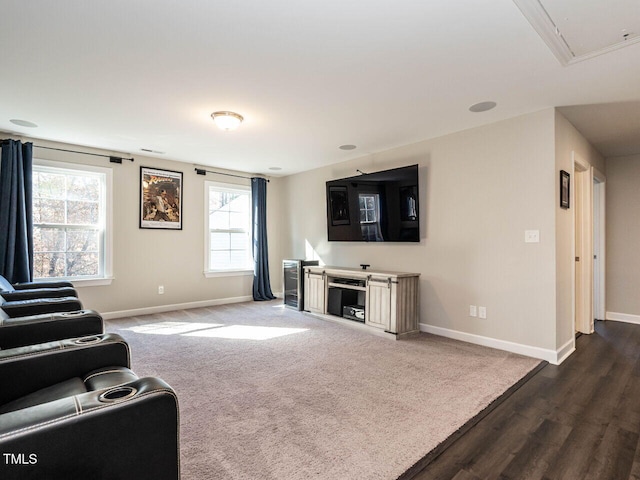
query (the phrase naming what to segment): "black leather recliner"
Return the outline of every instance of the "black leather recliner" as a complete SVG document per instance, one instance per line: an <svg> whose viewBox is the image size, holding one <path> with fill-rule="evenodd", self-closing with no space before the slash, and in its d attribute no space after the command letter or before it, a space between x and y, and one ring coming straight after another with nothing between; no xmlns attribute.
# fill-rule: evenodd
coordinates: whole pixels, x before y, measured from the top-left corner
<svg viewBox="0 0 640 480"><path fill-rule="evenodd" d="M0 294L0 308L10 317L23 317L31 315L36 315L48 313L65 312L81 311L83 307L81 302L76 296L67 296L56 298L35 298L9 301L5 299L1 291Z"/></svg>
<svg viewBox="0 0 640 480"><path fill-rule="evenodd" d="M0 275L0 284L4 285L8 284L12 287L17 290L29 289L38 288L49 288L70 287L74 287L73 283L69 281L63 280L58 280L34 281L18 283L11 284L4 276Z"/></svg>
<svg viewBox="0 0 640 480"><path fill-rule="evenodd" d="M0 351L0 450L4 455L3 478L40 479L119 479L138 478L164 480L179 480L179 419L177 397L169 385L156 377L138 378L130 369L129 347L119 335L105 334Z"/></svg>
<svg viewBox="0 0 640 480"><path fill-rule="evenodd" d="M77 337L104 333L104 324L102 316L97 312L90 310L82 310L58 313L34 315L12 318L0 308L0 349L6 349Z"/></svg>
<svg viewBox="0 0 640 480"><path fill-rule="evenodd" d="M21 317L38 314L58 312L68 312L82 309L82 305L72 284L66 281L50 282L31 282L20 284L11 284L4 277L0 275L0 308L11 317Z"/></svg>
<svg viewBox="0 0 640 480"><path fill-rule="evenodd" d="M12 284L4 277L0 275L0 293L6 301L11 301L44 298L79 297L72 283L67 281L43 282L31 282Z"/></svg>

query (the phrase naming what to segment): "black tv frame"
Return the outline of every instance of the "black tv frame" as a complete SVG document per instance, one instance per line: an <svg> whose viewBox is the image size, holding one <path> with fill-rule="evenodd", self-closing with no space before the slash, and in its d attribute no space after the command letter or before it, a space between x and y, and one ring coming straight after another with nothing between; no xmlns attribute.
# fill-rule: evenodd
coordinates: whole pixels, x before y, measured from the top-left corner
<svg viewBox="0 0 640 480"><path fill-rule="evenodd" d="M328 181L326 183L327 223L327 241L398 242L420 242L419 169L417 164ZM367 222L367 216L371 217L373 221Z"/></svg>

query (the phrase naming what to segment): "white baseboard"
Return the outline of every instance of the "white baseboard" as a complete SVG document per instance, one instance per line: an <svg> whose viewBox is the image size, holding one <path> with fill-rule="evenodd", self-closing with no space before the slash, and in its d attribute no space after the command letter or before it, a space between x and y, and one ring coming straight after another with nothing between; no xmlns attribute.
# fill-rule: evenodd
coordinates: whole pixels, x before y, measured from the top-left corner
<svg viewBox="0 0 640 480"><path fill-rule="evenodd" d="M497 339L444 328L421 323L420 326L420 331L442 336L458 340L489 347L510 352L543 360L555 365L559 365L563 361L575 350L575 339L571 339L558 350L551 350Z"/></svg>
<svg viewBox="0 0 640 480"><path fill-rule="evenodd" d="M551 364L557 365L561 364L565 360L576 350L575 345L575 335L561 347L556 352L556 357L557 361L555 362L550 361Z"/></svg>
<svg viewBox="0 0 640 480"><path fill-rule="evenodd" d="M132 316L145 315L170 311L196 308L251 301L254 298L250 295L248 296L234 297L219 299L191 302L176 304L164 305L134 309L102 313L102 317L107 320Z"/></svg>
<svg viewBox="0 0 640 480"><path fill-rule="evenodd" d="M636 324L640 324L640 315L636 315L620 313L612 312L605 312L605 320L609 320L622 322Z"/></svg>

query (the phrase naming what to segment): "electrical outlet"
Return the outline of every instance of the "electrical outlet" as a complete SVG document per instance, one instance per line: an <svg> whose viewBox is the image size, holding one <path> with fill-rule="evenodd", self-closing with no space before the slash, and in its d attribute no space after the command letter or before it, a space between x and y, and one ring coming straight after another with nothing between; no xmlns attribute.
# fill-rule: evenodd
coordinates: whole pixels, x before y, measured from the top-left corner
<svg viewBox="0 0 640 480"><path fill-rule="evenodd" d="M539 230L525 230L525 243L539 243L540 241L540 234Z"/></svg>
<svg viewBox="0 0 640 480"><path fill-rule="evenodd" d="M164 287L165 286L162 285L158 286L158 294L164 294Z"/></svg>
<svg viewBox="0 0 640 480"><path fill-rule="evenodd" d="M470 305L469 312L469 316L472 317L477 317L477 306L473 305Z"/></svg>
<svg viewBox="0 0 640 480"><path fill-rule="evenodd" d="M486 307L481 306L479 307L478 308L478 314L479 318L484 319L488 318L487 317L487 314Z"/></svg>

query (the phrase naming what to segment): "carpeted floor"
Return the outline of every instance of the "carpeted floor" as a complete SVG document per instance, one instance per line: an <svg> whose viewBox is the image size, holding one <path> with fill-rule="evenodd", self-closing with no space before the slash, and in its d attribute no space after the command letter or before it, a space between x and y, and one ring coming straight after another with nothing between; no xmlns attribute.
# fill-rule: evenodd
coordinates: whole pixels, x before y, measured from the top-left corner
<svg viewBox="0 0 640 480"><path fill-rule="evenodd" d="M284 308L277 302L250 302L107 321L107 330L121 334L131 345L133 370L140 376L160 376L176 390L180 403L182 480L227 479L277 480L318 479L395 479L539 363L533 359L427 334L398 342Z"/></svg>

